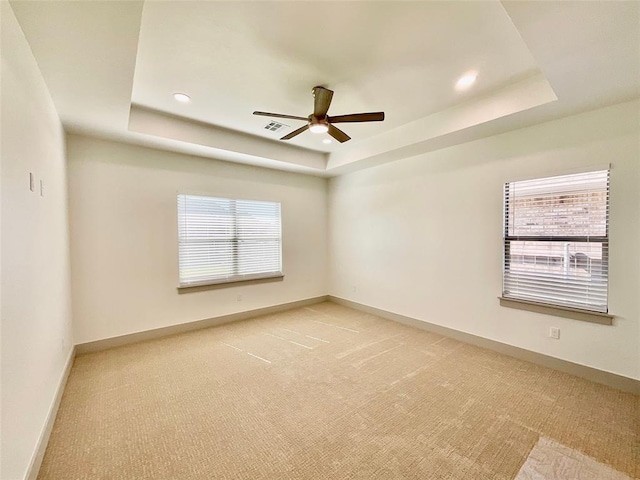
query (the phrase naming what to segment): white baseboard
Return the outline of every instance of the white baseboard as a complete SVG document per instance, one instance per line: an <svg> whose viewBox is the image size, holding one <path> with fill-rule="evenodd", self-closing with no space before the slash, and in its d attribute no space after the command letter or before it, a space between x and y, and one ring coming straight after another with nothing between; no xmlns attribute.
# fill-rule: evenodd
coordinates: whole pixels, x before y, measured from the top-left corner
<svg viewBox="0 0 640 480"><path fill-rule="evenodd" d="M327 295L292 302L174 326L77 345L70 351L45 423L32 458L25 480L36 480L41 466L65 387L76 353L90 352L193 330L199 329L309 305L329 300L335 303L379 316L383 318L430 331L540 365L562 371L596 382L636 394L640 394L640 381L638 380L567 361L463 332L333 296Z"/></svg>
<svg viewBox="0 0 640 480"><path fill-rule="evenodd" d="M446 336L458 340L539 365L557 370L617 389L636 394L640 394L640 380L624 376L575 363L511 345L424 321L338 297L329 295L329 301L387 319Z"/></svg>
<svg viewBox="0 0 640 480"><path fill-rule="evenodd" d="M70 351L53 400L26 475L24 480L36 480L42 463L51 432L53 428L64 390L76 354L102 350L113 347L166 336L246 319L277 312L323 302L327 300L327 296L320 296L296 301L208 319L127 335L77 345Z"/></svg>
<svg viewBox="0 0 640 480"><path fill-rule="evenodd" d="M292 309L323 302L329 298L325 295L295 301L236 313L159 328L136 333L123 335L90 342L83 343L76 345L76 350L78 354L88 353L168 336L215 326L237 321L250 319L255 317Z"/></svg>
<svg viewBox="0 0 640 480"><path fill-rule="evenodd" d="M69 354L61 376L51 405L44 425L43 426L38 442L30 463L25 480L36 480L43 460L48 443L50 435L52 431L68 377L71 370L76 353L76 348L73 346Z"/></svg>

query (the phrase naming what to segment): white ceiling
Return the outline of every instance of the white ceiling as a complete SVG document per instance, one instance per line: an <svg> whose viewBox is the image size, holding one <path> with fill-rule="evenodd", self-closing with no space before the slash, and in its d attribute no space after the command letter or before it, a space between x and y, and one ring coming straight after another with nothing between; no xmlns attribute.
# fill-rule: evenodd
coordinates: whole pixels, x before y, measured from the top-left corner
<svg viewBox="0 0 640 480"><path fill-rule="evenodd" d="M322 84L335 91L330 115L385 110L386 122L342 126L355 141L372 136L426 116L538 71L536 63L499 2L464 3L460 2L356 2L327 4L330 15L317 15L317 2L271 2L255 3L233 2L146 2L143 11L133 89L133 103L248 133L276 139L303 125L302 121L282 120L293 128L273 133L264 129L269 119L251 115L256 110L290 114L305 117L312 112L313 100L311 88ZM453 88L456 79L469 70L482 72L472 92L460 93ZM318 150L333 151L321 142L323 136L306 133L292 139L290 143ZM175 91L188 93L194 99L190 105L179 104L170 96Z"/></svg>
<svg viewBox="0 0 640 480"><path fill-rule="evenodd" d="M640 96L640 2L527 1L437 2L262 2L100 1L82 2L12 0L11 4L31 46L66 129L214 158L322 175L333 175L633 98ZM291 128L272 133L263 128L269 119L251 115L256 110L306 116L313 110L312 86L323 85L335 91L330 115L384 110L387 118L381 123L340 125L353 139L347 143L322 144L324 136L305 132L287 143L276 139L303 124L294 120L282 120ZM478 71L478 83L464 93L453 88L456 80L467 71ZM171 95L179 90L192 96L191 104L178 104Z"/></svg>

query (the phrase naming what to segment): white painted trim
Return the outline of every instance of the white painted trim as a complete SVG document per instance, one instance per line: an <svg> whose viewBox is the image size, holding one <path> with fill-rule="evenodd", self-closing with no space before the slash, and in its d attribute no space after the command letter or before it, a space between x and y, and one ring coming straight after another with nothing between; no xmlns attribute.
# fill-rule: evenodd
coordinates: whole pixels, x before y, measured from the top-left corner
<svg viewBox="0 0 640 480"><path fill-rule="evenodd" d="M329 301L400 323L446 336L457 340L484 348L525 361L560 371L617 389L636 394L640 394L640 380L601 370L554 357L468 333L399 314L338 297L328 295Z"/></svg>
<svg viewBox="0 0 640 480"><path fill-rule="evenodd" d="M202 329L237 321L245 320L260 316L292 309L323 302L327 300L327 295L320 296L241 312L200 320L124 335L88 342L76 345L77 353L80 354L99 351L116 347L164 337L171 335Z"/></svg>
<svg viewBox="0 0 640 480"><path fill-rule="evenodd" d="M33 453L25 478L27 480L36 480L43 460L48 443L50 435L52 431L65 388L76 354L75 345L70 351L62 373L45 422L41 431L36 448Z"/></svg>
<svg viewBox="0 0 640 480"><path fill-rule="evenodd" d="M596 164L584 165L571 167L559 166L550 171L546 171L544 175L532 173L510 176L510 180L504 183L520 181L534 180L542 178L547 178L566 175L587 173L599 171L609 170L613 169L613 165L610 163L600 163Z"/></svg>
<svg viewBox="0 0 640 480"><path fill-rule="evenodd" d="M516 298L502 296L498 297L501 306L557 316L594 323L608 326L612 326L615 316L608 313L592 311L564 306L532 301Z"/></svg>

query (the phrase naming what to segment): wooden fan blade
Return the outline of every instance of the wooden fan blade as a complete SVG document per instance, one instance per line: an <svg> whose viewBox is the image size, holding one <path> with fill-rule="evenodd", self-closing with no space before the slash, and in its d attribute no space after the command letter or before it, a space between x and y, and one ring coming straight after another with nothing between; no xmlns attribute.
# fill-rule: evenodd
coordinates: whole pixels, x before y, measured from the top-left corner
<svg viewBox="0 0 640 480"><path fill-rule="evenodd" d="M328 132L330 135L341 143L343 143L351 139L350 138L346 133L334 126L330 124L328 126L329 129Z"/></svg>
<svg viewBox="0 0 640 480"><path fill-rule="evenodd" d="M281 138L281 140L288 140L294 137L303 132L309 128L308 124L301 127Z"/></svg>
<svg viewBox="0 0 640 480"><path fill-rule="evenodd" d="M294 119L299 120L308 121L308 118L304 117L295 116L282 114L273 113L257 111L254 111L253 114L255 115L280 118Z"/></svg>
<svg viewBox="0 0 640 480"><path fill-rule="evenodd" d="M331 103L332 98L334 91L319 86L315 86L313 90L314 98L314 116L321 118L326 116L328 110Z"/></svg>
<svg viewBox="0 0 640 480"><path fill-rule="evenodd" d="M344 115L334 116L329 116L327 120L331 123L363 122L382 121L384 120L384 112L373 112L369 113L361 113Z"/></svg>

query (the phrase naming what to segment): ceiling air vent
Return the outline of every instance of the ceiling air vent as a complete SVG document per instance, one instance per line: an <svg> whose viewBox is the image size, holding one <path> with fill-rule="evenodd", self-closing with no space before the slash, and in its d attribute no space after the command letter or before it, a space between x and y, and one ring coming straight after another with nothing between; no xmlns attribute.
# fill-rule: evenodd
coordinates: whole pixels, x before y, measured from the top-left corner
<svg viewBox="0 0 640 480"><path fill-rule="evenodd" d="M278 122L272 121L271 122L267 124L264 128L271 131L278 131L284 127L289 127L289 126Z"/></svg>

